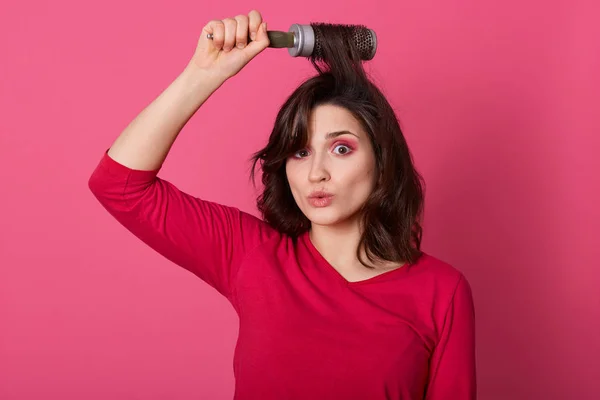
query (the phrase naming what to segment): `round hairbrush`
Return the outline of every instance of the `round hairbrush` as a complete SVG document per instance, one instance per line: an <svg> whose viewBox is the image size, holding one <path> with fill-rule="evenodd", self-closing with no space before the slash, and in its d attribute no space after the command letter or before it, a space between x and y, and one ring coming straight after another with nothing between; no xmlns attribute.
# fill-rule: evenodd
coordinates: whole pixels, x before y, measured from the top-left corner
<svg viewBox="0 0 600 400"><path fill-rule="evenodd" d="M322 41L327 39L320 28L323 24L292 24L288 32L280 31L267 31L270 43L268 47L275 48L288 48L289 54L293 57L312 57L317 60L323 58L322 49ZM350 40L358 50L361 60L371 60L375 55L377 47L377 37L373 30L361 25L326 24L328 28L338 29L346 39ZM208 34L207 37L212 40L212 34ZM251 42L250 37L247 42Z"/></svg>

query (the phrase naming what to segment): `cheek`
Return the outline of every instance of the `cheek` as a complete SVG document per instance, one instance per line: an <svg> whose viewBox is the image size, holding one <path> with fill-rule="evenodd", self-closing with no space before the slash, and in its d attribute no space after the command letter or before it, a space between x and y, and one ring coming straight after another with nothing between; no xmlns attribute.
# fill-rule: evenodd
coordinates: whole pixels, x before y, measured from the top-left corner
<svg viewBox="0 0 600 400"><path fill-rule="evenodd" d="M291 184L294 179L294 170L291 166L289 162L287 163L286 164L285 170L286 174L286 177L288 181Z"/></svg>
<svg viewBox="0 0 600 400"><path fill-rule="evenodd" d="M373 170L357 169L350 175L345 176L344 186L346 186L348 190L346 194L353 202L355 201L361 203L366 200L376 186L376 182Z"/></svg>
<svg viewBox="0 0 600 400"><path fill-rule="evenodd" d="M343 179L350 184L355 184L353 185L368 187L373 185L375 172L373 166L368 163L358 163L351 169L345 168L344 172Z"/></svg>
<svg viewBox="0 0 600 400"><path fill-rule="evenodd" d="M290 167L289 164L286 164L286 176L288 184L293 194L295 195L297 191L299 179L298 178L298 172L297 168Z"/></svg>

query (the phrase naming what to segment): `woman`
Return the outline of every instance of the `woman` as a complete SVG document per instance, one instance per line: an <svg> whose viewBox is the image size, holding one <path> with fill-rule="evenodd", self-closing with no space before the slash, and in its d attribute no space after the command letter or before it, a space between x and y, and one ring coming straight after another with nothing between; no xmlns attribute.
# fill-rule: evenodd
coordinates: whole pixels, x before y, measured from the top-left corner
<svg viewBox="0 0 600 400"><path fill-rule="evenodd" d="M264 190L257 203L264 219L259 219L236 208L192 197L156 176L180 130L210 95L269 45L266 26L257 10L243 16L208 23L203 29L195 53L181 75L125 129L102 158L89 181L90 189L102 204L126 228L162 255L201 278L231 301L241 321L234 359L235 399L476 399L474 327L474 309L470 286L458 269L420 251L422 196L421 184L393 111L381 93L366 77L352 45L331 26L324 37L325 71L311 58L319 74L302 84L281 108L267 146L253 155L252 177L258 161L262 165ZM255 39L247 44L248 35Z"/></svg>

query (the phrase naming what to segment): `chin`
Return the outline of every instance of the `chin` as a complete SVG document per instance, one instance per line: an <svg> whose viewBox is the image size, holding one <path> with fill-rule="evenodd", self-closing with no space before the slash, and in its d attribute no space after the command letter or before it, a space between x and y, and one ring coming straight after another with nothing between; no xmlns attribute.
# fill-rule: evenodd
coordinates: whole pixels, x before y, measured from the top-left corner
<svg viewBox="0 0 600 400"><path fill-rule="evenodd" d="M342 214L331 208L327 207L319 210L310 210L310 212L305 214L312 224L323 226L331 226L338 225L350 222L351 218L351 215Z"/></svg>
<svg viewBox="0 0 600 400"><path fill-rule="evenodd" d="M339 224L340 220L338 219L333 218L313 217L309 217L310 222L314 225L325 226L331 226Z"/></svg>
<svg viewBox="0 0 600 400"><path fill-rule="evenodd" d="M330 225L335 223L339 221L339 217L338 213L327 207L327 209L317 209L309 208L308 210L304 210L304 214L309 220L312 224L323 225Z"/></svg>

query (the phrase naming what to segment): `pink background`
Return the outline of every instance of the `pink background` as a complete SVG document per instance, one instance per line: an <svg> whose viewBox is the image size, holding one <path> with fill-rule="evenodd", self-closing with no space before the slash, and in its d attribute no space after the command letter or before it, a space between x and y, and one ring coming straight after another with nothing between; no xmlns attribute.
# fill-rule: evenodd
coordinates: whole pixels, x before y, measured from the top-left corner
<svg viewBox="0 0 600 400"><path fill-rule="evenodd" d="M259 0L254 2L140 1L3 2L0 11L0 340L0 399L231 399L234 388L232 359L239 322L231 305L208 285L150 250L114 221L89 193L86 182L103 152L132 119L177 76L193 52L201 29L207 21L259 9L272 30L287 30L293 22L363 23L377 31L380 49L368 68L396 108L418 168L428 182L423 249L462 270L473 287L477 316L477 350L480 399L599 399L600 393L599 161L593 157L599 151L600 63L598 8L593 1L334 1L310 0L298 3ZM279 106L288 94L314 71L306 59L291 58L286 50L268 49L211 97L184 129L160 174L187 192L256 213L246 159L266 141Z"/></svg>

